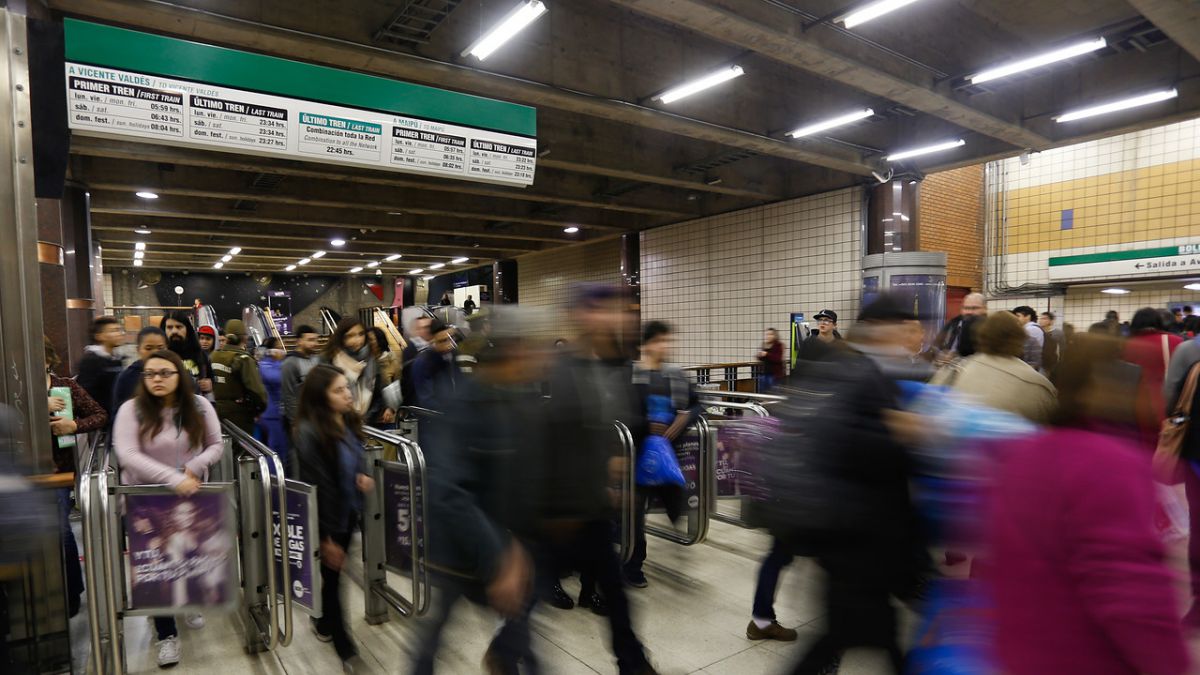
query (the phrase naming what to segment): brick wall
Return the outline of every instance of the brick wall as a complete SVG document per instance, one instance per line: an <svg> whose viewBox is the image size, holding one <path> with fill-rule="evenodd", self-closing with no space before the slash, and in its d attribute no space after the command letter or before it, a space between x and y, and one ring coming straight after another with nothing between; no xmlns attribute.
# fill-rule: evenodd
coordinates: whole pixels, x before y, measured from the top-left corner
<svg viewBox="0 0 1200 675"><path fill-rule="evenodd" d="M947 269L947 284L979 290L982 286L983 229L983 210L982 206L984 165L981 164L927 175L921 186L920 201L920 249L924 251L943 251L948 254Z"/></svg>

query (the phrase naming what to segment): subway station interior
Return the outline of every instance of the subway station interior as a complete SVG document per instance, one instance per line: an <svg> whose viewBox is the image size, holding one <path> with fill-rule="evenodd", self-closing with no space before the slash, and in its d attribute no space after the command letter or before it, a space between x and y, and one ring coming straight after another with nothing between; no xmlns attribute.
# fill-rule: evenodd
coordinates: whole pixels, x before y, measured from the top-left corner
<svg viewBox="0 0 1200 675"><path fill-rule="evenodd" d="M792 673L812 675L1185 675L1200 666L1200 474L1200 2L1175 0L0 0L0 674L132 675L157 672L287 675L327 673Z"/></svg>

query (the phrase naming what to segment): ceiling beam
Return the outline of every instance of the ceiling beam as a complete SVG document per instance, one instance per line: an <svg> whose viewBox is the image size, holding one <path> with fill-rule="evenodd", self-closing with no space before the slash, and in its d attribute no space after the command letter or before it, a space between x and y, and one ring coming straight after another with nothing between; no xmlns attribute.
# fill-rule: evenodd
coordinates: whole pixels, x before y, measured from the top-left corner
<svg viewBox="0 0 1200 675"><path fill-rule="evenodd" d="M369 172L343 167L336 169L307 168L314 165L296 161L150 144L145 144L74 135L71 141L71 153L75 155L203 167L257 173L269 173L322 180L377 185L459 195L474 195L500 200L513 200L677 219L695 218L698 214L661 208L624 204L608 199L583 199L536 193L530 190L494 188L471 182L437 182L405 178L400 174L376 171Z"/></svg>
<svg viewBox="0 0 1200 675"><path fill-rule="evenodd" d="M482 240L497 239L565 244L571 241L564 236L550 236L515 234L474 230L436 229L391 225L359 219L344 221L309 220L282 216L273 217L236 211L228 208L215 208L211 202L191 204L184 210L140 206L132 207L122 204L120 200L93 197L91 213L146 218L163 218L185 220L225 221L280 226L289 228L302 227L337 228L348 231L356 231L361 229L435 236L464 236Z"/></svg>
<svg viewBox="0 0 1200 675"><path fill-rule="evenodd" d="M746 49L785 64L895 102L1022 148L1037 148L1049 144L1050 140L1021 126L977 110L935 90L933 81L918 83L885 72L819 44L810 37L790 34L698 0L610 0L610 2L664 22L684 28L717 41Z"/></svg>
<svg viewBox="0 0 1200 675"><path fill-rule="evenodd" d="M817 142L802 144L786 142L757 134L717 125L637 105L444 62L300 32L167 3L147 3L130 0L51 0L50 7L71 14L116 22L159 33L172 34L253 51L465 91L540 107L548 107L707 141L864 176L877 168L854 150Z"/></svg>
<svg viewBox="0 0 1200 675"><path fill-rule="evenodd" d="M346 210L359 210L386 213L402 213L406 215L423 215L485 221L490 222L498 220L542 226L547 226L560 229L567 225L574 225L584 229L621 232L629 229L614 226L590 223L583 223L568 219L556 220L545 218L487 213L426 208L400 204L385 204L315 199L263 192L241 191L225 191L209 189L197 189L158 185L151 186L87 181L87 187L94 192L109 192L127 195L148 188L160 195L217 199L232 201L249 201ZM562 241L562 237L544 237L536 240L549 241ZM469 235L481 234L473 232Z"/></svg>
<svg viewBox="0 0 1200 675"><path fill-rule="evenodd" d="M1193 0L1129 0L1130 4L1139 12L1194 58L1200 61L1200 4Z"/></svg>
<svg viewBox="0 0 1200 675"><path fill-rule="evenodd" d="M711 184L701 181L661 176L652 176L639 172L613 167L602 167L590 162L578 162L546 156L538 160L538 166L557 170L595 175L680 189L719 194L762 201L779 201L781 196L749 189L723 186L718 183Z"/></svg>
<svg viewBox="0 0 1200 675"><path fill-rule="evenodd" d="M164 227L161 223L154 223L149 226L153 233L151 237L161 234L183 237L198 237L208 239L219 237L227 238L232 242L255 240L283 241L293 243L306 240L315 242L314 251L328 244L330 236L312 237L298 233L282 234L205 229L193 227L177 228ZM359 238L354 242L361 245L376 245L389 248L389 250L403 253L405 249L443 249L466 252L517 252L524 253L542 250L542 247L535 245L520 247L511 245L499 246L489 244L476 247L471 243L430 243L401 240L390 240ZM118 231L128 235L135 227L147 225L140 219L134 219L135 224L117 221L109 222L111 217L100 214L99 218L93 217L92 229L100 231Z"/></svg>

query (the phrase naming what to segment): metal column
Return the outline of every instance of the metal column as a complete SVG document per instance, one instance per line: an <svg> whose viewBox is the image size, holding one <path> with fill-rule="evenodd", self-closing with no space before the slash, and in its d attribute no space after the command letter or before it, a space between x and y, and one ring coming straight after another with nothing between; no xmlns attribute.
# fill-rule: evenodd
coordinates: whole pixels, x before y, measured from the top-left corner
<svg viewBox="0 0 1200 675"><path fill-rule="evenodd" d="M25 17L0 3L0 242L0 296L0 396L28 421L48 419L43 380L44 362L41 336L43 325L38 257L34 186L33 145L30 115L28 52ZM38 471L52 471L51 440L47 424L26 424L20 431L20 446L14 450L22 461Z"/></svg>

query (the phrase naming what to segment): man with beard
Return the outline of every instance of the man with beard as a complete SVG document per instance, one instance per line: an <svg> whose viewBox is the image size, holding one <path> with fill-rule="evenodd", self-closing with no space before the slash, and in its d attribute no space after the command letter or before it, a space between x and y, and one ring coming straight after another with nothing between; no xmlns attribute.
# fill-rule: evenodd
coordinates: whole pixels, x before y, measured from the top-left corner
<svg viewBox="0 0 1200 675"><path fill-rule="evenodd" d="M167 337L168 348L179 356L196 382L200 392L210 399L213 386L210 361L202 349L187 312L176 310L165 316L160 325Z"/></svg>

